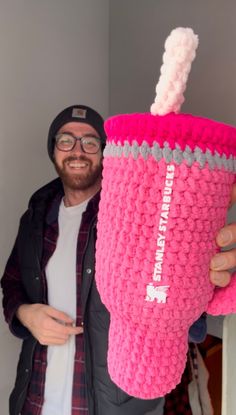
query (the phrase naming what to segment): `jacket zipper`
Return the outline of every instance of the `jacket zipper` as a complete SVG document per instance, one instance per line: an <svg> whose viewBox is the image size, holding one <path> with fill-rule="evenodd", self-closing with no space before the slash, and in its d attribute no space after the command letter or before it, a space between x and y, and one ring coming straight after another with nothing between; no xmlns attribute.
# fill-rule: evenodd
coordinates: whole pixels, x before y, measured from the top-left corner
<svg viewBox="0 0 236 415"><path fill-rule="evenodd" d="M96 216L98 215L95 215L92 220L89 230L88 235L85 246L84 251L85 252L86 252L88 245L91 233L95 227L96 221ZM86 309L86 303L83 308L83 302L81 298L82 308L82 314L83 324L84 322L85 311ZM82 279L83 277L84 264L84 260L83 258L82 269ZM82 280L82 284L83 286L83 282Z"/></svg>
<svg viewBox="0 0 236 415"><path fill-rule="evenodd" d="M87 300L83 307L83 301L82 304L82 308L83 308L82 313L83 322L84 330L84 339L85 359L85 380L86 388L90 387L90 395L91 393L93 397L92 410L94 413L95 409L95 399L93 391L92 382L89 385L88 380L88 368L91 374L90 378L92 379L92 369L91 358L87 352L86 351L86 344L89 345L89 340L87 339L88 335L86 327L86 317L85 319L87 304ZM97 215L95 215L92 220L91 223L89 230L88 235L85 246L84 252L86 252L90 238L91 234L94 230L96 222ZM89 395L87 392L88 402L88 410L90 410L91 402L89 404ZM84 268L84 262L83 260L82 267L82 272ZM82 274L83 276L83 271ZM88 367L89 364L89 369Z"/></svg>
<svg viewBox="0 0 236 415"><path fill-rule="evenodd" d="M28 369L30 373L29 375L28 382L27 380L26 384L21 392L18 397L16 403L16 415L20 415L22 413L18 410L18 406L20 406L20 403L19 403L26 390L28 387L30 379L30 376L32 369L33 356L37 342L36 340L35 343L32 349L30 357L31 366L30 370ZM21 412L22 409L23 404L20 409ZM27 370L26 368L25 371Z"/></svg>

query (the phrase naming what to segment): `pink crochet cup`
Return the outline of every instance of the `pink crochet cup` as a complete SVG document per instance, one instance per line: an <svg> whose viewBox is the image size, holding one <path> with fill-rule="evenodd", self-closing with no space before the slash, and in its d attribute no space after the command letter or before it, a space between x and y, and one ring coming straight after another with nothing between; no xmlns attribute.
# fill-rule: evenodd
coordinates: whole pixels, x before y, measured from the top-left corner
<svg viewBox="0 0 236 415"><path fill-rule="evenodd" d="M209 281L209 263L217 248L215 240L218 230L224 225L236 168L236 128L206 119L184 114L151 115L147 113L115 116L106 121L105 127L108 138L104 154L102 191L98 219L98 235L96 247L96 282L103 302L109 311L111 320L109 333L108 368L112 380L129 395L144 399L150 399L165 395L179 383L186 363L189 327L205 311L215 315L236 312L236 279L226 288L215 288Z"/></svg>

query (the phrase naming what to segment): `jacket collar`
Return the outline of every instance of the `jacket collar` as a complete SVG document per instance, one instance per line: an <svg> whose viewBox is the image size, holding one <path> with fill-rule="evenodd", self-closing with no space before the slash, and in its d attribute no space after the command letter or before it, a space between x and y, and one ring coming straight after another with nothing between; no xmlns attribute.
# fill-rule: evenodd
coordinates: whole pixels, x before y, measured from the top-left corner
<svg viewBox="0 0 236 415"><path fill-rule="evenodd" d="M41 217L45 217L46 213L46 220L47 224L51 224L53 222L58 219L58 213L61 200L64 195L64 192L62 182L60 178L57 178L42 187L33 194L29 202L29 208L33 210L34 213L38 212ZM85 220L91 220L91 217L97 216L99 202L100 198L100 190L90 199L86 211L84 212Z"/></svg>

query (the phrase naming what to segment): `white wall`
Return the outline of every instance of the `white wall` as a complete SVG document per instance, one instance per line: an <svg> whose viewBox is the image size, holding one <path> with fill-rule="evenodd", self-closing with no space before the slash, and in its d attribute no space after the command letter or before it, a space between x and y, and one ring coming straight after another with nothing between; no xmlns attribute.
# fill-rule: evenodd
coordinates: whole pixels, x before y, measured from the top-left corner
<svg viewBox="0 0 236 415"><path fill-rule="evenodd" d="M25 208L29 197L32 192L55 176L54 171L46 153L46 140L49 124L59 111L68 105L82 103L93 106L106 117L108 113L108 29L109 0L0 0L0 161L0 190L1 194L0 215L1 230L0 235L0 275L3 270L17 231L19 217ZM9 392L13 385L20 342L11 336L0 312L0 415L8 415L7 404Z"/></svg>
<svg viewBox="0 0 236 415"><path fill-rule="evenodd" d="M218 0L174 0L110 0L110 114L140 111L148 111L155 95L155 87L159 77L165 40L171 30L179 26L190 27L199 35L199 46L197 52L197 57L193 64L185 96L186 100L182 110L196 114L210 117L230 123L236 123L236 84L235 80L236 68L236 49L235 45L236 33L235 17L236 13L236 0Z"/></svg>
<svg viewBox="0 0 236 415"><path fill-rule="evenodd" d="M222 393L223 397L222 402L222 415L235 415L236 411L235 387L236 381L235 358L236 332L236 314L226 316L224 320L223 331L223 377L224 381L222 387Z"/></svg>

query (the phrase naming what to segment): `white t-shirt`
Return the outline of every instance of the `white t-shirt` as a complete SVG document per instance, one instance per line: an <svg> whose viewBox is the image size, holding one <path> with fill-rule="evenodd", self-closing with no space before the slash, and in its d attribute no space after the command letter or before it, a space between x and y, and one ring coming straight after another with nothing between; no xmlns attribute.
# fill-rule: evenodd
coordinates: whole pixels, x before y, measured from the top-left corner
<svg viewBox="0 0 236 415"><path fill-rule="evenodd" d="M76 309L77 305L76 298L76 255L78 234L83 212L86 210L88 200L76 206L69 207L65 207L63 199L59 209L59 216L58 220L59 226L59 233L56 248L46 267L46 275L48 290L48 301L49 305L57 309L66 313L76 321ZM75 336L71 336L65 345L48 346L47 357L47 364L44 399L44 402L41 415L71 415L74 364L75 348Z"/></svg>

